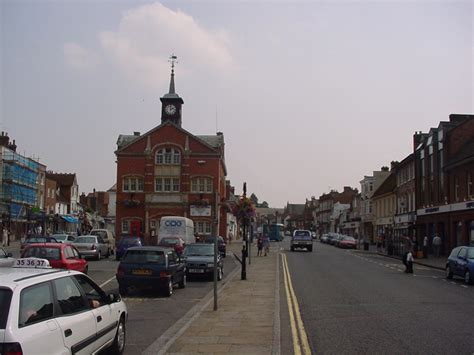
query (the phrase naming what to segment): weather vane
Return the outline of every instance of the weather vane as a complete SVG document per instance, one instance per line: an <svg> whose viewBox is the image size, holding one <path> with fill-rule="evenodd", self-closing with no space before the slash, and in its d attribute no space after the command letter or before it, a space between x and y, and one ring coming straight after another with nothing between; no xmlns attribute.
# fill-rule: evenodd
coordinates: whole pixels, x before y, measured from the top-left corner
<svg viewBox="0 0 474 355"><path fill-rule="evenodd" d="M173 54L169 57L169 60L167 60L171 63L172 71L173 73L174 71L175 62L176 63L178 63L177 56Z"/></svg>

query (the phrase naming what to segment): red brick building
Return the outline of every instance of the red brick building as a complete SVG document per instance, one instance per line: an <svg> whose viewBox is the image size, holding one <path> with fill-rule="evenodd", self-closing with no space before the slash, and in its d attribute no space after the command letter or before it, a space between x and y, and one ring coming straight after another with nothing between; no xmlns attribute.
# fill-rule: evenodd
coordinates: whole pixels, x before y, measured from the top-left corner
<svg viewBox="0 0 474 355"><path fill-rule="evenodd" d="M127 235L139 235L144 237L147 243L152 244L156 243L159 224L161 217L174 215L187 217L193 220L196 233L200 235L210 235L214 227L222 237L227 238L227 201L226 177L227 173L224 156L224 136L220 132L215 135L200 136L194 135L181 127L183 99L175 93L174 62L172 68L169 92L160 99L162 103L161 124L142 135L137 132L130 136L120 135L117 142L118 147L115 153L117 158L116 236Z"/></svg>
<svg viewBox="0 0 474 355"><path fill-rule="evenodd" d="M451 114L449 122L441 122L437 128L433 128L427 133L418 133L414 135L416 186L417 219L416 223L418 242L420 243L424 236L428 237L430 245L434 235L438 234L442 240L442 249L446 255L454 247L461 245L474 245L474 189L473 185L474 173L474 115L463 115Z"/></svg>

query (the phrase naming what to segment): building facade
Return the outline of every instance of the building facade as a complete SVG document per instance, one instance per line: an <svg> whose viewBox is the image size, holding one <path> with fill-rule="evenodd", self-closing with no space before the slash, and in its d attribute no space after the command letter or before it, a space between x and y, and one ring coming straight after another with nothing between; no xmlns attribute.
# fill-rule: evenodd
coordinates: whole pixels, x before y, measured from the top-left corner
<svg viewBox="0 0 474 355"><path fill-rule="evenodd" d="M472 182L474 171L474 142L474 115L451 114L448 121L441 121L437 128L433 128L427 133L418 132L414 136L414 145L416 188L417 219L416 223L418 243L427 235L430 249L433 237L437 234L442 238L442 253L446 254L453 248L460 245L474 245L474 199L472 187Z"/></svg>
<svg viewBox="0 0 474 355"><path fill-rule="evenodd" d="M173 63L169 92L162 97L161 124L142 135L137 132L130 136L120 135L117 144L116 156L117 160L116 224L115 233L117 237L125 235L139 235L145 238L146 243L153 244L157 243L160 218L166 216L184 216L193 220L195 231L198 235L211 235L214 229L224 238L228 239L227 214L228 210L226 184L226 175L224 135L219 132L215 135L196 136L182 128L182 106L184 102L175 91Z"/></svg>

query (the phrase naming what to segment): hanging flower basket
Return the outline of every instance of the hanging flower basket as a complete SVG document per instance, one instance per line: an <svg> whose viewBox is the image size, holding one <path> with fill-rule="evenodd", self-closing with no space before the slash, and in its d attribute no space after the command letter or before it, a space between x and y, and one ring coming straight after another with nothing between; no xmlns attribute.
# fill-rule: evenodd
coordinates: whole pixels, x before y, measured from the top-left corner
<svg viewBox="0 0 474 355"><path fill-rule="evenodd" d="M256 216L256 211L254 206L252 202L249 198L245 197L241 197L233 208L232 213L233 211L233 214L239 222L248 222L253 218Z"/></svg>

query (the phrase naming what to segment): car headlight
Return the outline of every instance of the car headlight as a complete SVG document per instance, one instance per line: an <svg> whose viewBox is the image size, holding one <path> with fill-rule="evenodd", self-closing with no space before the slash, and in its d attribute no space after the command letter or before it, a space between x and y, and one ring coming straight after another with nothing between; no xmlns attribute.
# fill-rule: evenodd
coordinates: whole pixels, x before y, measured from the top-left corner
<svg viewBox="0 0 474 355"><path fill-rule="evenodd" d="M207 267L214 267L214 263L209 263L208 262Z"/></svg>

